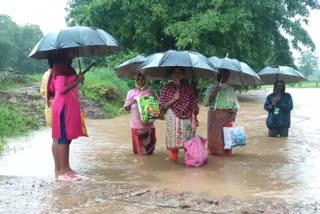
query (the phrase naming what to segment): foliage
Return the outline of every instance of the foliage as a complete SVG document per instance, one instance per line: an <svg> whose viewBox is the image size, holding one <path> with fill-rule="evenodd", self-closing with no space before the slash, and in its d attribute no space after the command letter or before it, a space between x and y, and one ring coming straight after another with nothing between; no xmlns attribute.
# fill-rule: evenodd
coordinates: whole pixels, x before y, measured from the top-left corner
<svg viewBox="0 0 320 214"><path fill-rule="evenodd" d="M35 128L39 128L39 123L32 117L25 114L24 114L22 110L12 106L0 104L0 150L2 149L1 148L4 143L4 138L7 137L13 137L27 132Z"/></svg>
<svg viewBox="0 0 320 214"><path fill-rule="evenodd" d="M85 90L85 96L97 101L104 106L105 113L107 114L107 117L113 117L118 115L122 113L119 109L122 107L126 94L129 89L127 82L118 78L115 74L113 70L104 68L95 68L91 71L86 74L84 86Z"/></svg>
<svg viewBox="0 0 320 214"><path fill-rule="evenodd" d="M313 52L309 51L304 51L301 56L300 59L300 67L299 65L300 72L302 72L305 76L307 79L313 74L317 72L318 73L320 73L318 66L319 62L319 60Z"/></svg>
<svg viewBox="0 0 320 214"><path fill-rule="evenodd" d="M32 73L35 72L41 72L47 68L47 64L45 61L41 61L31 60L28 56L32 49L39 40L43 36L39 26L33 25L29 25L19 26L14 22L13 22L9 16L3 15L0 14L0 71L9 68L11 68L20 72Z"/></svg>
<svg viewBox="0 0 320 214"><path fill-rule="evenodd" d="M314 0L309 1L291 0L280 1L274 0L267 1L235 0L224 1L220 0L201 0L197 1L185 0L70 0L68 19L69 26L77 24L99 27L112 34L125 48L147 54L172 49L185 49L198 51L208 56L216 55L221 57L229 53L229 56L245 61L255 68L259 69L269 65L293 65L292 55L290 51L289 40L284 33L292 37L292 45L295 49L300 50L299 43L311 49L315 48L314 44L306 31L301 27L301 23L306 23L309 15L308 8L315 9L320 9L319 2Z"/></svg>
<svg viewBox="0 0 320 214"><path fill-rule="evenodd" d="M5 71L0 72L0 88L1 90L12 89L23 86L26 86L34 84L35 82L39 82L41 78L41 74L27 75L15 72Z"/></svg>

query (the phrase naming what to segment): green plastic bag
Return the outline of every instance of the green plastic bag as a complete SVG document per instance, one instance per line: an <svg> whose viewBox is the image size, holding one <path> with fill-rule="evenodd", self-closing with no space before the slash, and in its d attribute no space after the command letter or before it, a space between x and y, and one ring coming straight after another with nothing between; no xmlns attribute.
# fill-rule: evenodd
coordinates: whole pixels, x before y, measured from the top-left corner
<svg viewBox="0 0 320 214"><path fill-rule="evenodd" d="M138 106L140 114L140 117L143 123L149 123L154 121L157 119L164 119L163 115L161 113L159 107L159 103L157 99L153 96L144 96L146 97L142 97L138 98L137 103L138 101Z"/></svg>

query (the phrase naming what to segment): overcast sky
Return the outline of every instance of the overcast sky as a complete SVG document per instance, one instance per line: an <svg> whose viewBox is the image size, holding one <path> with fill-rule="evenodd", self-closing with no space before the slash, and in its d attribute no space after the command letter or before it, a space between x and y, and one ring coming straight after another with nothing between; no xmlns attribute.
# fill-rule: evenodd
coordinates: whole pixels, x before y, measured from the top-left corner
<svg viewBox="0 0 320 214"><path fill-rule="evenodd" d="M56 31L66 26L65 21L66 12L65 9L68 0L0 0L0 14L6 14L10 16L15 23L22 25L28 23L39 25L41 29L45 34L52 31ZM312 11L309 21L309 26L304 27L306 28L317 47L316 52L317 55L320 59L320 27L318 27L320 22L320 11ZM294 51L294 56L297 57L297 52Z"/></svg>

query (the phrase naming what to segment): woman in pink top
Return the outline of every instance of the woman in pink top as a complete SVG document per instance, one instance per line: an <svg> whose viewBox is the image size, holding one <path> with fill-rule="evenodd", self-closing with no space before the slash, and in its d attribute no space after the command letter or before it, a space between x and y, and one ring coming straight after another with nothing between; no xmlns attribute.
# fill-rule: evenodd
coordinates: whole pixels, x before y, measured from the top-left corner
<svg viewBox="0 0 320 214"><path fill-rule="evenodd" d="M135 84L135 88L130 90L127 94L127 97L125 101L124 107L126 111L130 111L131 113L130 128L131 126L132 139L133 151L135 154L148 155L153 154L155 147L156 142L155 129L152 121L151 123L144 124L141 119L137 102L138 97L148 96L152 94L150 89L147 88L147 84L144 74L138 74L136 78Z"/></svg>
<svg viewBox="0 0 320 214"><path fill-rule="evenodd" d="M80 111L80 105L78 88L78 84L84 81L83 74L77 75L75 70L71 66L73 55L71 51L60 50L57 54L54 65L52 69L48 84L48 99L53 96L52 105L52 139L53 137L52 151L55 163L55 170L58 180L80 180L80 176L72 170L69 164L69 150L71 141L83 135Z"/></svg>

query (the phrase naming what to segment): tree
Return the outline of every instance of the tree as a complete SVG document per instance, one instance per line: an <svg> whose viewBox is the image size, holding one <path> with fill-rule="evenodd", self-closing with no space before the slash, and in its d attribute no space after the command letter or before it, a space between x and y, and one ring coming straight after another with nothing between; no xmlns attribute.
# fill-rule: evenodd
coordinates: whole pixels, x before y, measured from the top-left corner
<svg viewBox="0 0 320 214"><path fill-rule="evenodd" d="M310 76L318 71L319 60L313 52L309 51L304 51L301 56L299 60L300 62L300 67L299 65L300 72L304 74L306 78L310 77Z"/></svg>
<svg viewBox="0 0 320 214"><path fill-rule="evenodd" d="M317 0L286 0L282 1L274 0L265 1L261 0L230 0L226 1L221 0L107 0L69 0L68 21L70 25L78 24L99 27L112 34L125 48L145 53L149 53L173 49L186 49L198 51L209 56L215 55L221 57L229 53L229 56L245 61L254 67L261 68L267 65L282 64L293 65L293 59L290 51L289 40L283 35L282 31L292 37L292 44L294 48L300 50L299 43L312 50L316 47L307 32L301 26L301 22L306 22L309 14L308 8L319 9L320 5Z"/></svg>
<svg viewBox="0 0 320 214"><path fill-rule="evenodd" d="M11 66L15 63L16 59L15 52L16 54L15 41L14 43L15 34L16 30L17 31L18 27L11 19L9 16L0 14L0 71L6 68Z"/></svg>
<svg viewBox="0 0 320 214"><path fill-rule="evenodd" d="M5 15L0 15L0 71L9 68L16 70L27 72L41 72L47 68L47 63L44 61L38 61L28 58L28 56L34 46L40 39L43 35L39 27L35 25L29 25L19 26L14 22L13 22L9 16Z"/></svg>
<svg viewBox="0 0 320 214"><path fill-rule="evenodd" d="M21 71L28 72L43 72L47 67L47 62L43 61L39 61L32 59L31 60L28 56L35 45L41 38L43 35L38 25L29 25L29 24L20 27L16 35L16 45L18 49L17 54L16 52L17 60L15 66L16 69Z"/></svg>

